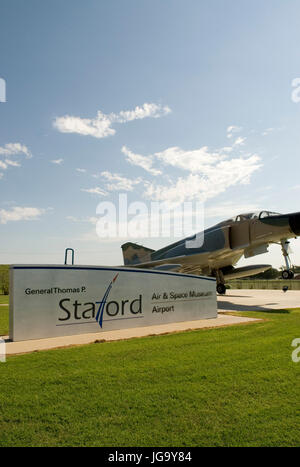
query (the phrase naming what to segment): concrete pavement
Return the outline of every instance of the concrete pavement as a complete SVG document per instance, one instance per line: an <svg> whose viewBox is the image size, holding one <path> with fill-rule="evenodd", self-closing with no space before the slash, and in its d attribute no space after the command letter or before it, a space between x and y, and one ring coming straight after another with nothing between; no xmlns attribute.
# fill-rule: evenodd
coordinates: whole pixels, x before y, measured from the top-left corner
<svg viewBox="0 0 300 467"><path fill-rule="evenodd" d="M300 291L288 291L284 293L282 290L256 290L240 289L238 290L228 290L225 296L218 296L218 312L228 312L235 311L233 312L260 311L265 311L275 309L300 308Z"/></svg>

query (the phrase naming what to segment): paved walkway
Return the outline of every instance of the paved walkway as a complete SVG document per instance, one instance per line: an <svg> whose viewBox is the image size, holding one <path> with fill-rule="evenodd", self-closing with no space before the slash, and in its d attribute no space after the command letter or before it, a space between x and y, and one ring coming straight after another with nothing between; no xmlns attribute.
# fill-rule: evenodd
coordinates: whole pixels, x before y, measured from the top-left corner
<svg viewBox="0 0 300 467"><path fill-rule="evenodd" d="M225 313L251 311L265 311L300 307L300 291L289 291L285 293L280 290L229 290L225 296L218 296L218 310L219 314L218 318L167 324L129 329L77 335L19 342L6 342L6 351L7 355L17 354L62 347L87 344L97 341L111 341L142 337L190 330L201 329L252 323L260 320L252 318L248 318L230 315Z"/></svg>
<svg viewBox="0 0 300 467"><path fill-rule="evenodd" d="M217 319L210 319L191 321L144 327L121 330L85 334L44 339L18 342L6 342L6 354L10 355L50 349L62 347L86 344L92 343L96 341L112 341L156 335L191 330L209 328L251 323L259 320L251 318L232 316L220 313Z"/></svg>

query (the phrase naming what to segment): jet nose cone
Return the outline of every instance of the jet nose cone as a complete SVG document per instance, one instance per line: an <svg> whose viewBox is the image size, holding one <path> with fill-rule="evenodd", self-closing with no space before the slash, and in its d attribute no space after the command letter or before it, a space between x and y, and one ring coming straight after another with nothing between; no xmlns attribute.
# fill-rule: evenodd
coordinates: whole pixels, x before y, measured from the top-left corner
<svg viewBox="0 0 300 467"><path fill-rule="evenodd" d="M292 230L297 236L300 236L300 212L297 213L289 215L289 223Z"/></svg>

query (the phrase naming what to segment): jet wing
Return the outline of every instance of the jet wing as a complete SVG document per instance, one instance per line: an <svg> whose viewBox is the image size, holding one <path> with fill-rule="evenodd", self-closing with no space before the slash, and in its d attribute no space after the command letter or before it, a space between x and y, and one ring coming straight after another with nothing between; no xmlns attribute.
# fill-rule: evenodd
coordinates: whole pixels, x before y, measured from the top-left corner
<svg viewBox="0 0 300 467"><path fill-rule="evenodd" d="M183 256L182 257L170 258L161 260L149 261L135 264L125 265L127 267L139 268L148 269L152 269L161 266L165 265L169 265L182 266L182 264L181 263L185 261L187 257Z"/></svg>
<svg viewBox="0 0 300 467"><path fill-rule="evenodd" d="M179 272L183 274L193 274L198 275L202 274L202 270L206 267L202 264L187 264L187 259L186 255L181 257L177 257L172 259L167 259L147 262L131 265L126 265L125 267L141 268L146 269L151 269L165 271L175 271Z"/></svg>

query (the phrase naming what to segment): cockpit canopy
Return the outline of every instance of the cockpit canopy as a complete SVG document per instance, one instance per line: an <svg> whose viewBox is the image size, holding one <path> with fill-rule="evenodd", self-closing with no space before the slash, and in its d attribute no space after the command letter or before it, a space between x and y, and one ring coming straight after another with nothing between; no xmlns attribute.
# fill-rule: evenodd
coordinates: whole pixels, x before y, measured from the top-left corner
<svg viewBox="0 0 300 467"><path fill-rule="evenodd" d="M241 214L237 216L222 222L217 225L225 225L246 220L257 219L262 219L268 217L278 216L282 215L279 213L268 211L260 211L262 212L258 212Z"/></svg>

